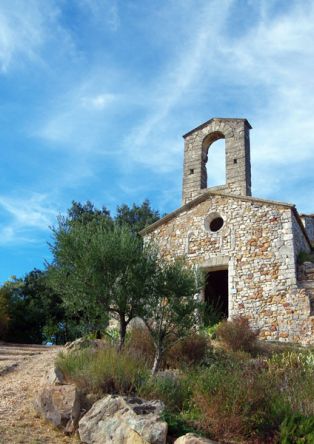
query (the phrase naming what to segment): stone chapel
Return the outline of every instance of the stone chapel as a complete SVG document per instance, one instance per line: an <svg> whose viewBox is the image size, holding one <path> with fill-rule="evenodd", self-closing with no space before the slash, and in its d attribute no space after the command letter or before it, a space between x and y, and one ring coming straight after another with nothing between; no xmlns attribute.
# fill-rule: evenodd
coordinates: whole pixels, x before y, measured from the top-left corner
<svg viewBox="0 0 314 444"><path fill-rule="evenodd" d="M213 118L184 135L184 158L182 206L143 230L142 234L146 241L152 241L157 244L162 255L170 259L179 256L185 256L188 263L200 267L207 273L206 285L203 291L203 300L220 309L224 317L231 318L238 315L247 317L252 327L259 329L261 339L300 343L304 345L314 344L314 264L305 261L302 266L299 259L310 254L314 245L314 215L299 214L295 205L251 197L250 124L246 119L228 118ZM207 154L213 142L219 139L225 139L226 184L208 188L207 181Z"/></svg>

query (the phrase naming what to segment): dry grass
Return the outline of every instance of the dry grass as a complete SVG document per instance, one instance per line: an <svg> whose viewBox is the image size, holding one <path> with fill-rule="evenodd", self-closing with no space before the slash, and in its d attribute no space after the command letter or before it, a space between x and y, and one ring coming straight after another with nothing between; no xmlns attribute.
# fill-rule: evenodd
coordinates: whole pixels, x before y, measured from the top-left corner
<svg viewBox="0 0 314 444"><path fill-rule="evenodd" d="M40 387L40 382L46 369L53 365L57 350L52 349L39 355L31 356L20 362L17 369L0 377L0 444L72 444L81 442L75 437L67 437L37 416L33 408L33 400Z"/></svg>

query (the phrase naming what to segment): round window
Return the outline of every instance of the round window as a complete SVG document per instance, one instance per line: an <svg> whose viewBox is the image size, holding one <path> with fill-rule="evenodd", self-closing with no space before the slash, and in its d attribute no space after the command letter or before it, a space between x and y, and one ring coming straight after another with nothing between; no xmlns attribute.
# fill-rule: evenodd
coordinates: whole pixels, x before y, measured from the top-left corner
<svg viewBox="0 0 314 444"><path fill-rule="evenodd" d="M219 231L223 226L224 224L224 220L220 217L216 217L211 221L209 225L210 231L215 232Z"/></svg>
<svg viewBox="0 0 314 444"><path fill-rule="evenodd" d="M206 231L213 232L218 232L224 225L224 220L219 213L212 213L206 217L205 220L204 226L205 226Z"/></svg>

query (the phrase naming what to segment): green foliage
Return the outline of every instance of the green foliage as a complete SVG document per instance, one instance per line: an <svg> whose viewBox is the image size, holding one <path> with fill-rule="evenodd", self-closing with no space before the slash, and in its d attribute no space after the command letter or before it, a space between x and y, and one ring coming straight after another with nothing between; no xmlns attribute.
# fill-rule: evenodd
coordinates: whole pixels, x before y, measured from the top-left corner
<svg viewBox="0 0 314 444"><path fill-rule="evenodd" d="M218 324L222 320L224 316L221 309L222 309L221 305L218 304L215 306L207 302L203 306L202 313L201 313L204 326L206 326L210 327Z"/></svg>
<svg viewBox="0 0 314 444"><path fill-rule="evenodd" d="M69 210L69 218L59 218L59 225L53 229L54 242L50 246L54 259L53 263L49 268L50 284L61 294L65 307L69 313L81 320L85 327L85 333L104 329L108 322L109 314L113 315L120 322L120 348L124 343L127 325L136 316L140 316L142 312L143 300L146 296L147 288L147 280L152 276L155 259L155 255L143 248L142 239L135 235L128 225L123 224L123 214L126 218L127 207L120 211L119 219L113 222L104 209L100 214L92 206L88 212L78 204L74 203L75 211ZM148 203L144 204L146 217L151 211Z"/></svg>
<svg viewBox="0 0 314 444"><path fill-rule="evenodd" d="M305 262L314 262L314 257L313 253L309 253L304 251L300 251L298 255L297 260L298 264L302 265Z"/></svg>
<svg viewBox="0 0 314 444"><path fill-rule="evenodd" d="M70 226L73 224L78 222L84 224L96 219L105 219L109 221L111 220L110 213L104 206L100 209L97 209L90 201L86 201L86 203L82 204L80 202L72 201L72 206L68 210L68 214L66 218L63 218L63 223Z"/></svg>
<svg viewBox="0 0 314 444"><path fill-rule="evenodd" d="M286 417L280 426L280 444L314 444L314 416L309 417L305 417L299 414L294 414Z"/></svg>
<svg viewBox="0 0 314 444"><path fill-rule="evenodd" d="M0 288L0 340L5 338L8 329L9 323L9 293L6 287L4 286Z"/></svg>
<svg viewBox="0 0 314 444"><path fill-rule="evenodd" d="M168 411L176 413L180 412L188 401L190 394L186 379L170 372L166 371L162 373L145 380L139 388L139 395L146 399L159 399L163 401L167 407Z"/></svg>
<svg viewBox="0 0 314 444"><path fill-rule="evenodd" d="M162 371L154 376L150 375L148 369L151 363L146 359L145 354L152 356L152 345L144 328L131 330L125 347L120 353L113 347L108 344L106 349L97 351L85 350L59 356L58 365L65 374L68 380L75 383L86 391L101 395L107 393L135 394L147 399L161 399L166 405L165 417L169 423L169 433L173 437L192 431L222 442L242 442L296 444L306 443L312 444L314 409L314 396L313 351L278 353L269 358L261 357L254 359L245 352L232 352L207 349L212 358L201 365ZM177 362L171 361L173 367L181 367L179 355Z"/></svg>
<svg viewBox="0 0 314 444"><path fill-rule="evenodd" d="M51 340L53 336L53 342L62 343L68 339L73 339L67 333L64 311L61 302L60 297L48 286L46 273L36 269L29 273L22 279L14 279L5 283L0 290L0 294L6 294L8 314L10 319L9 326L5 338L9 341L14 342L37 343L39 344L46 340Z"/></svg>
<svg viewBox="0 0 314 444"><path fill-rule="evenodd" d="M266 436L276 427L280 417L274 414L273 405L276 393L273 389L272 382L267 376L266 372L260 371L234 363L227 365L216 364L198 374L193 390L193 399L194 407L198 413L198 425L201 430L216 437L227 439L234 438L244 438L256 436Z"/></svg>
<svg viewBox="0 0 314 444"><path fill-rule="evenodd" d="M188 433L196 433L197 431L195 427L191 426L189 422L183 417L179 414L176 414L168 410L165 410L162 416L162 419L167 422L168 426L168 435L176 437L184 435Z"/></svg>
<svg viewBox="0 0 314 444"><path fill-rule="evenodd" d="M237 317L229 321L226 320L221 322L218 326L216 330L216 334L218 339L222 341L229 350L236 351L252 352L256 347L256 340L259 332L251 330L249 323L247 319L242 317Z"/></svg>
<svg viewBox="0 0 314 444"><path fill-rule="evenodd" d="M268 369L270 375L273 380L280 389L283 404L289 405L292 412L297 412L305 416L309 416L314 415L314 354L310 351L301 352L288 352L275 355L267 361Z"/></svg>
<svg viewBox="0 0 314 444"><path fill-rule="evenodd" d="M152 337L156 352L152 372L155 373L159 367L165 352L173 342L174 338L179 339L188 334L191 328L196 322L196 313L200 305L195 295L202 286L202 279L198 272L185 267L184 263L180 259L172 263L160 260L155 263L155 267L146 297L144 311L142 316Z"/></svg>
<svg viewBox="0 0 314 444"><path fill-rule="evenodd" d="M152 209L148 200L145 200L140 206L133 204L131 208L127 205L122 205L117 207L117 212L115 220L119 225L127 225L134 233L138 233L147 226L157 221L160 217L159 212Z"/></svg>
<svg viewBox="0 0 314 444"><path fill-rule="evenodd" d="M212 325L208 327L204 327L203 330L204 334L208 335L210 339L216 339L217 337L217 330L220 323L219 322L217 323Z"/></svg>
<svg viewBox="0 0 314 444"><path fill-rule="evenodd" d="M135 393L138 387L147 376L147 371L144 362L139 359L134 359L125 352L118 353L115 347L109 346L100 350L83 349L79 351L60 354L57 359L56 364L66 377L67 381L75 383L79 387L87 392L91 392L101 394L115 394L117 393L127 395Z"/></svg>

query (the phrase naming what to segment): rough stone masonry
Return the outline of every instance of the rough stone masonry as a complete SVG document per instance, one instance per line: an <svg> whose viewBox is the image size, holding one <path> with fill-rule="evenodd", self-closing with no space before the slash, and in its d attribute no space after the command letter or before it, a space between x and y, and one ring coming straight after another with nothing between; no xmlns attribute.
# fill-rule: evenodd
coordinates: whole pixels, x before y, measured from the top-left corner
<svg viewBox="0 0 314 444"><path fill-rule="evenodd" d="M246 119L214 118L185 134L182 206L142 231L145 241L157 244L162 255L170 260L176 257L185 256L188 263L201 268L207 272L206 285L201 295L205 300L223 311L224 316L230 318L239 315L247 317L252 327L260 330L261 339L295 342L305 345L314 344L314 279L314 264L298 265L298 258L311 252L314 241L314 215L299 215L294 205L251 197L251 175L249 131L251 127ZM221 186L208 188L207 177L210 173L210 167L207 163L207 154L212 144L219 139L225 139L226 183Z"/></svg>

